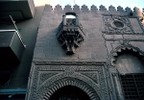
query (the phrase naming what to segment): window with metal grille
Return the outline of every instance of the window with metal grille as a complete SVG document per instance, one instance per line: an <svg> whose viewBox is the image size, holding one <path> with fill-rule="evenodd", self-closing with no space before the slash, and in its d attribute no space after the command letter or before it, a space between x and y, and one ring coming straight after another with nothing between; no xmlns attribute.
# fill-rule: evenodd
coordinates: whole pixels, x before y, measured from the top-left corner
<svg viewBox="0 0 144 100"><path fill-rule="evenodd" d="M144 100L144 73L139 73L135 74L132 74L120 75L122 86L124 94L125 100Z"/></svg>
<svg viewBox="0 0 144 100"><path fill-rule="evenodd" d="M125 100L144 100L144 57L140 55L139 56L139 52L137 52L131 49L132 50L125 49L118 53L118 56L116 58L116 62L115 62L117 70L118 70L121 82L121 85L124 96L123 96Z"/></svg>

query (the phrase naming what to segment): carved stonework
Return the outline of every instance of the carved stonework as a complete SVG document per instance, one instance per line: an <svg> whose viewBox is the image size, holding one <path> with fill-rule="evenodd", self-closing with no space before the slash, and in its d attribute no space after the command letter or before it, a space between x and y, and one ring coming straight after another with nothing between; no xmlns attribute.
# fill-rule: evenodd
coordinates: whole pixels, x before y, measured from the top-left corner
<svg viewBox="0 0 144 100"><path fill-rule="evenodd" d="M95 72L79 72L82 74L88 77L89 78L91 78L94 82L98 84L99 82L99 78L98 80L99 76L97 75L99 75L97 71L93 71Z"/></svg>
<svg viewBox="0 0 144 100"><path fill-rule="evenodd" d="M78 16L74 13L65 13L67 14L63 15L63 20L60 26L59 25L59 30L57 34L57 38L61 45L64 50L65 50L66 54L71 55L75 53L75 49L80 46L80 44L83 40L84 42L84 34L82 28L82 27L79 23Z"/></svg>
<svg viewBox="0 0 144 100"><path fill-rule="evenodd" d="M48 72L44 72L40 73L39 77L40 76L39 84L38 85L42 84L44 81L53 76L59 73L56 71L57 72L51 71L53 72L49 71L46 71Z"/></svg>
<svg viewBox="0 0 144 100"><path fill-rule="evenodd" d="M108 76L104 69L105 65L105 63L87 62L71 62L73 63L67 62L46 62L42 62L38 61L40 62L34 62L32 68L32 72L30 73L29 88L28 94L26 99L29 100L49 100L50 96L59 89L65 86L67 86L69 85L77 87L84 91L89 96L91 100L105 100L105 99L109 100L108 89L106 82L107 81L106 76Z"/></svg>
<svg viewBox="0 0 144 100"><path fill-rule="evenodd" d="M51 85L47 91L47 94L46 92L44 96L43 94L42 100L49 100L49 99L54 92L61 88L65 86L75 86L79 88L88 94L91 100L100 100L100 97L99 96L93 88L84 82L78 79L72 78L64 78L62 79L61 79L55 82L55 83Z"/></svg>
<svg viewBox="0 0 144 100"><path fill-rule="evenodd" d="M115 60L116 62L116 58L118 55L118 53L120 53L126 50L132 50L133 52L137 52L139 56L143 56L144 56L144 52L137 47L135 47L129 44L123 44L119 46L114 49L110 52L111 62L112 65L114 65ZM143 57L142 58L144 59Z"/></svg>
<svg viewBox="0 0 144 100"><path fill-rule="evenodd" d="M103 32L105 33L112 34L129 34L133 33L133 31L130 23L127 17L125 16L116 16L112 15L114 16L110 15L112 16L108 15L104 15L103 18L104 22L105 26L104 24L105 28Z"/></svg>

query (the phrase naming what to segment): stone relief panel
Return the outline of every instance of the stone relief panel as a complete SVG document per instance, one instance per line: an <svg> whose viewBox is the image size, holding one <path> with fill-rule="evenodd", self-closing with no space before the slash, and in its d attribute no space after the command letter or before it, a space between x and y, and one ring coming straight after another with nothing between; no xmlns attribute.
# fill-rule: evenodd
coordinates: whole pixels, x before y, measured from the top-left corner
<svg viewBox="0 0 144 100"><path fill-rule="evenodd" d="M39 78L38 82L39 80L38 85L40 85L46 80L59 73L61 71L42 71L40 72L39 73Z"/></svg>
<svg viewBox="0 0 144 100"><path fill-rule="evenodd" d="M75 84L74 86L80 87L82 86L77 84L81 84L85 87L89 89L90 89L91 86L91 91L95 91L95 92L97 95L97 97L93 97L89 96L92 98L101 98L98 100L105 100L107 97L107 100L109 100L108 89L106 82L108 80L104 77L108 76L104 69L105 64L103 63L81 62L75 63L63 62L49 63L51 62L43 63L39 63L39 64L36 62L33 67L34 67L31 73L31 76L34 76L30 78L29 87L29 95L27 95L27 99L25 100L40 100L44 98L49 98L50 95L57 90L61 87L65 86L66 85L71 85ZM58 82L63 79L65 80L65 82ZM89 93L88 91L89 94L87 95L89 95L94 92ZM49 99L44 99L47 100ZM96 99L91 99L94 100ZM84 90L86 90L85 88ZM51 94L49 94L50 92ZM72 80L74 81L71 81ZM78 81L79 80L81 81Z"/></svg>
<svg viewBox="0 0 144 100"><path fill-rule="evenodd" d="M90 71L86 72L79 72L82 74L91 79L97 84L99 83L99 78L98 80L99 76L97 75L99 75L97 71L92 72Z"/></svg>
<svg viewBox="0 0 144 100"><path fill-rule="evenodd" d="M126 16L122 16L108 15L103 15L104 26L104 30L103 33L114 34L129 34L134 33L132 29L132 27L129 20Z"/></svg>

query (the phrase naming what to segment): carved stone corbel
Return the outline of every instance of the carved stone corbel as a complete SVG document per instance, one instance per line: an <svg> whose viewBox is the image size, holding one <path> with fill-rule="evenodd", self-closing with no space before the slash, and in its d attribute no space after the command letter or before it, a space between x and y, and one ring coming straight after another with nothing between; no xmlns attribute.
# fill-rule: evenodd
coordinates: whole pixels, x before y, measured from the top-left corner
<svg viewBox="0 0 144 100"><path fill-rule="evenodd" d="M69 12L64 15L63 16L63 20L59 27L59 30L57 34L56 33L57 38L60 43L62 47L65 51L67 55L71 55L75 53L76 48L80 46L81 42L84 41L84 33L82 29L82 27L79 23L78 16L73 12Z"/></svg>

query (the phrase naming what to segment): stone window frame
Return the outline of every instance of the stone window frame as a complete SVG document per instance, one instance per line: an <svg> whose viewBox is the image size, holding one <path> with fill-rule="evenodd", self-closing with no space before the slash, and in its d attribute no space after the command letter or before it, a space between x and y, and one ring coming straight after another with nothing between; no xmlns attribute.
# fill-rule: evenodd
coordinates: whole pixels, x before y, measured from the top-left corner
<svg viewBox="0 0 144 100"><path fill-rule="evenodd" d="M125 82L134 80L138 80L136 79L140 77L136 77L142 75L144 76L144 73L131 73L125 74L119 73L119 71L117 69L115 64L116 58L116 57L120 56L118 54L118 52L122 52L126 50L126 49L128 50L132 50L133 52L137 52L138 54L139 55L143 57L142 60L144 60L144 52L142 51L137 47L135 47L129 44L125 44L127 45L121 45L117 47L112 51L111 50L110 56L111 60L111 64L113 67L114 70L115 68L115 72L112 73L113 79L113 81L116 86L117 95L119 95L118 98L124 100L129 100L131 98L141 98L141 97L143 93L143 92L140 91L144 88L140 88L140 86L138 89L137 85L140 85L139 81L133 81L133 83L129 83L125 84ZM132 87L136 89L136 91L130 91L131 89L132 88L128 86L133 84L136 84L134 85L136 86ZM130 94L134 92L138 93L134 95L132 95ZM126 77L128 76L129 78L131 75L132 79L131 77L132 80L128 80L130 79ZM133 99L136 100L138 99Z"/></svg>

